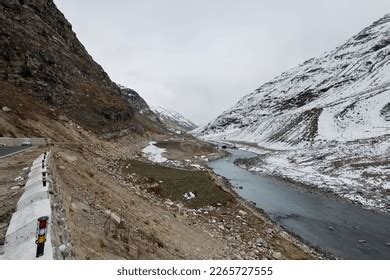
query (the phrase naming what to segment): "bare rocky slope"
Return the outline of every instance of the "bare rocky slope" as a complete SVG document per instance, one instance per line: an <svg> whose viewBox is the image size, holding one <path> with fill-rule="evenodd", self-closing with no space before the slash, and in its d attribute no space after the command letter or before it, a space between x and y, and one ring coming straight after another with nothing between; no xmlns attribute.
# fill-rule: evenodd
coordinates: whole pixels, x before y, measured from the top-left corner
<svg viewBox="0 0 390 280"><path fill-rule="evenodd" d="M136 112L136 104L129 103L121 93L119 87L111 81L100 65L95 62L78 40L69 23L51 0L20 1L14 0L6 0L0 2L0 32L1 36L0 45L0 71L1 91L0 106L11 108L12 114L18 116L19 120L13 118L13 123L19 125L18 130L32 132L31 128L24 126L23 115L28 111L34 110L34 115L43 115L57 119L62 115L73 120L81 126L106 137L110 137L121 133L132 132L144 133L148 121ZM32 103L38 103L42 106L39 111L33 106L12 103L19 97ZM0 132L3 136L16 133L1 126Z"/></svg>
<svg viewBox="0 0 390 280"><path fill-rule="evenodd" d="M281 74L244 97L235 105L207 125L199 129L197 133L207 139L252 142L252 149L263 155L256 161L247 166L255 170L281 176L337 193L355 202L386 211L390 209L389 183L390 173L389 163L390 141L390 15L386 15L333 50L317 58L309 59L300 65Z"/></svg>
<svg viewBox="0 0 390 280"><path fill-rule="evenodd" d="M118 85L120 88L123 95L129 104L141 115L149 119L153 122L159 124L162 130L166 130L166 132L174 133L193 130L197 127L196 125L177 112L172 110L165 109L160 106L149 106L143 98L134 90L121 85Z"/></svg>

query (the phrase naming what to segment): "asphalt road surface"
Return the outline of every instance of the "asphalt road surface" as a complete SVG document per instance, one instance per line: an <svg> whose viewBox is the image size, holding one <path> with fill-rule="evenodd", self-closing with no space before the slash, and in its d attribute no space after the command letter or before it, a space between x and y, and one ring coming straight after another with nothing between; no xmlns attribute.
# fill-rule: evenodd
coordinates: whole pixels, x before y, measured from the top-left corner
<svg viewBox="0 0 390 280"><path fill-rule="evenodd" d="M31 148L31 146L15 146L11 147L0 147L0 158L3 158L11 155L18 152L22 151L26 149Z"/></svg>

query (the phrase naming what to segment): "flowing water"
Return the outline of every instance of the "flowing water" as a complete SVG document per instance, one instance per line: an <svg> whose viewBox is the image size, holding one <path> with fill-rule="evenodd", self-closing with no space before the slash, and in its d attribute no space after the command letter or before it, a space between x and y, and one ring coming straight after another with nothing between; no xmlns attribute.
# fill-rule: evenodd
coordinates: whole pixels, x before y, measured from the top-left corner
<svg viewBox="0 0 390 280"><path fill-rule="evenodd" d="M318 193L313 193L294 186L287 182L258 174L252 173L234 164L234 160L238 158L247 158L256 156L256 154L246 151L230 149L230 156L208 163L214 172L228 179L234 187L243 187L237 190L238 194L247 200L255 202L257 207L262 209L275 221L302 238L326 251L330 252L337 257L348 259L390 259L390 215L376 213L363 209L359 206L334 197Z"/></svg>

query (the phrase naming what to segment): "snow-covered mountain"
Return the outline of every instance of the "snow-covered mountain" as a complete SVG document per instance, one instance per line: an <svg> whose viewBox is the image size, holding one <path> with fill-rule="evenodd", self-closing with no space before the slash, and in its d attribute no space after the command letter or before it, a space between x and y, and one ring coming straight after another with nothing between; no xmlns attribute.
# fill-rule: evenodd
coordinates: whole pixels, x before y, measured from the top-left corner
<svg viewBox="0 0 390 280"><path fill-rule="evenodd" d="M281 74L271 81L263 85L250 94L242 98L235 106L218 117L203 129L202 134L216 134L231 139L254 142L280 142L294 145L299 144L303 141L322 140L330 140L347 141L380 136L390 134L390 13L335 49L318 58L309 59L302 64Z"/></svg>
<svg viewBox="0 0 390 280"><path fill-rule="evenodd" d="M255 150L263 154L256 162L252 161L247 167L257 171L274 174L333 191L365 205L390 210L390 168L388 158L390 158L390 13L360 32L335 49L317 58L309 59L300 65L281 74L244 97L233 107L196 132L204 138L217 140L255 143ZM258 151L259 147L265 147L273 152Z"/></svg>
<svg viewBox="0 0 390 280"><path fill-rule="evenodd" d="M188 131L192 130L198 126L194 124L194 123L184 117L184 116L177 112L173 110L167 109L160 106L150 106L151 109L160 120L163 123L169 128L176 130L183 131Z"/></svg>

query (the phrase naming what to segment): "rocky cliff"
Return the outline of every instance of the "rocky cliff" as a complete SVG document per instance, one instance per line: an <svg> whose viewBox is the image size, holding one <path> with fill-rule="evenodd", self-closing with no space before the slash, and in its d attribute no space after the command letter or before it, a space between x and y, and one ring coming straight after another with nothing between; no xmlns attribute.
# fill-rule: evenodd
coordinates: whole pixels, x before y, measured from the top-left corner
<svg viewBox="0 0 390 280"><path fill-rule="evenodd" d="M0 105L11 109L10 114L16 115L20 118L31 118L35 115L44 114L54 120L62 115L72 120L84 128L100 134L111 136L122 130L141 132L146 128L139 124L144 120L137 112L137 104L132 105L122 94L118 86L112 82L100 65L96 63L76 37L71 25L56 7L52 0L2 0L0 4L0 74L1 92ZM7 129L2 128L2 134L8 135Z"/></svg>

